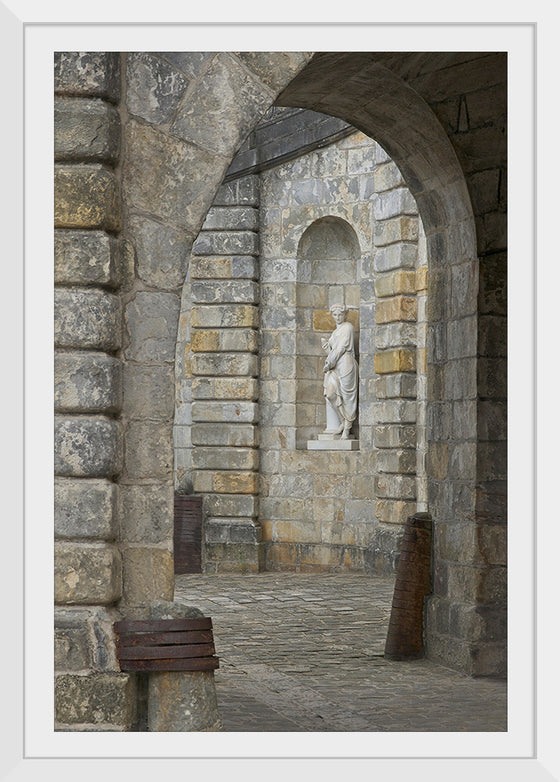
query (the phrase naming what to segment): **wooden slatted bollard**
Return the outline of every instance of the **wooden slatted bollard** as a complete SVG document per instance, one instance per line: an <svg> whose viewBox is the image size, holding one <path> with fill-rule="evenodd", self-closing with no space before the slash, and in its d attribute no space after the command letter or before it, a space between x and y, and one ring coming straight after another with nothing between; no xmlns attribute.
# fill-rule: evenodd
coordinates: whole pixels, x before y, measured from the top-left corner
<svg viewBox="0 0 560 782"><path fill-rule="evenodd" d="M174 671L210 671L219 667L219 660L215 653L211 618L207 617L129 621L120 621L113 623L117 639L117 655L121 671L125 672Z"/></svg>

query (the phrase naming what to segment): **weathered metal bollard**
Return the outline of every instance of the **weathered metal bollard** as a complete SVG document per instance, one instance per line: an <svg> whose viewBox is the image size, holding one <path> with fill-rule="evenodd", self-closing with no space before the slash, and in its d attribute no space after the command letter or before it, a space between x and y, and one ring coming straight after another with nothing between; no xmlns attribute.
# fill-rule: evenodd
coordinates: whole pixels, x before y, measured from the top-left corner
<svg viewBox="0 0 560 782"><path fill-rule="evenodd" d="M417 659L424 656L423 633L424 605L425 598L431 591L431 557L432 519L429 513L417 513L407 519L401 545L390 619L385 648L385 657L394 660L406 660Z"/></svg>

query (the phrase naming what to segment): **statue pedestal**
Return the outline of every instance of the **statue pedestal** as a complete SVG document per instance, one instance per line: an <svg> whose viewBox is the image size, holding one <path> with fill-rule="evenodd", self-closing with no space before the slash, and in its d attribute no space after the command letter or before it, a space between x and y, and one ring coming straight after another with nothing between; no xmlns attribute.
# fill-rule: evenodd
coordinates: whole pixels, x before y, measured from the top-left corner
<svg viewBox="0 0 560 782"><path fill-rule="evenodd" d="M307 450L320 450L325 451L329 450L346 451L350 451L359 450L359 440L355 439L340 439L340 435L336 435L327 433L322 433L317 436L317 440L307 440Z"/></svg>

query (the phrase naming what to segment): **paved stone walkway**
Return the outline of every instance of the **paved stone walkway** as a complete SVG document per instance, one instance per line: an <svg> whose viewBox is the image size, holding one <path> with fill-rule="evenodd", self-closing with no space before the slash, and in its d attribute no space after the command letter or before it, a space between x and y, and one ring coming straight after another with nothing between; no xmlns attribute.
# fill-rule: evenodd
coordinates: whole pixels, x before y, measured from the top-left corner
<svg viewBox="0 0 560 782"><path fill-rule="evenodd" d="M215 644L220 666L215 675L220 712L225 731L506 731L506 684L501 681L470 678L426 660L404 663L385 660L383 655L394 583L393 579L352 574L308 574L266 573L255 575L181 575L176 579L176 599L202 609L213 621Z"/></svg>

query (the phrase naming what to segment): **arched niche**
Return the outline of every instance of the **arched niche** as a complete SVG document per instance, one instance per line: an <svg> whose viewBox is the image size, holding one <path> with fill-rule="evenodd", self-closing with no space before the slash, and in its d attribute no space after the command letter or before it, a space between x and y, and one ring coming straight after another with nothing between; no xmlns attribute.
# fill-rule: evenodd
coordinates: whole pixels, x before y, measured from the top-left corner
<svg viewBox="0 0 560 782"><path fill-rule="evenodd" d="M327 338L335 326L329 307L335 304L344 304L348 309L348 320L352 322L355 330L355 352L359 362L360 282L361 249L356 231L347 221L339 217L329 215L313 221L305 230L298 242L296 278L297 329L296 334L297 367L296 400L296 448L306 448L307 441L315 438L317 434L325 428L325 401L323 395L323 366L325 354L321 346L321 338ZM353 435L358 437L359 417L353 428Z"/></svg>

